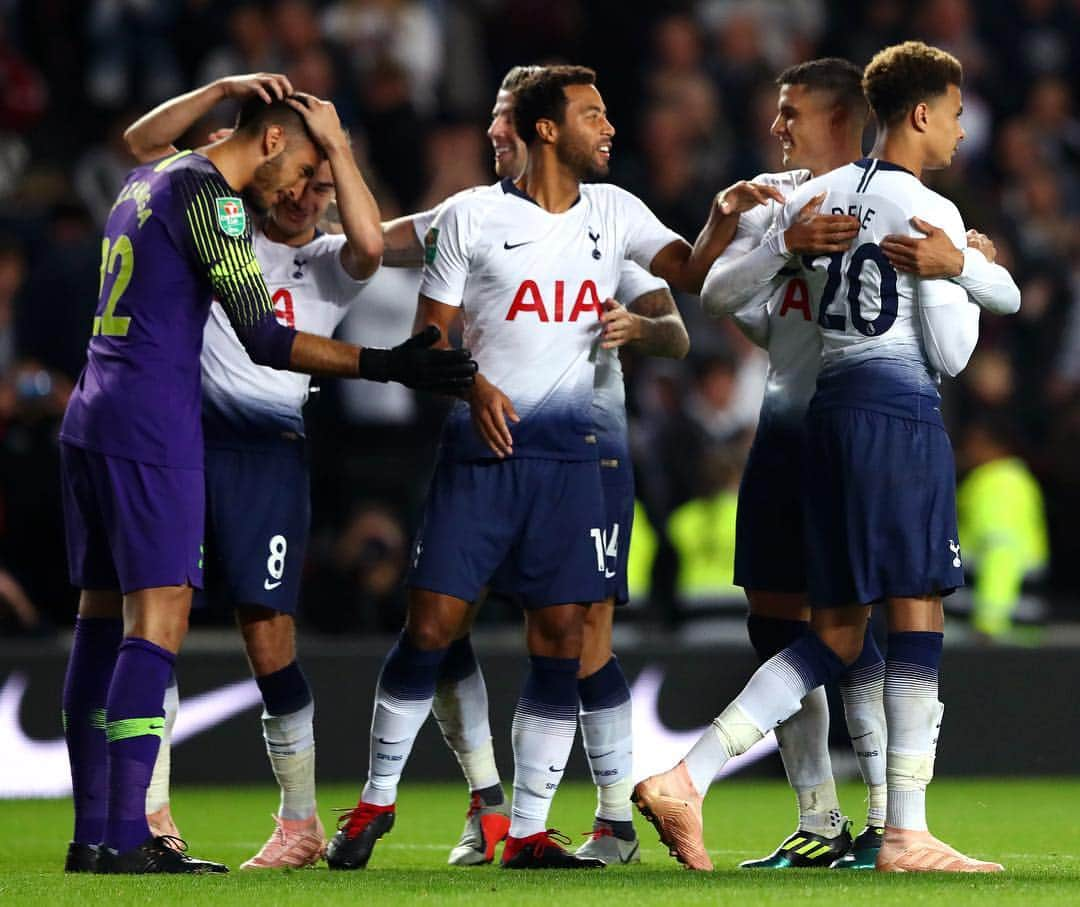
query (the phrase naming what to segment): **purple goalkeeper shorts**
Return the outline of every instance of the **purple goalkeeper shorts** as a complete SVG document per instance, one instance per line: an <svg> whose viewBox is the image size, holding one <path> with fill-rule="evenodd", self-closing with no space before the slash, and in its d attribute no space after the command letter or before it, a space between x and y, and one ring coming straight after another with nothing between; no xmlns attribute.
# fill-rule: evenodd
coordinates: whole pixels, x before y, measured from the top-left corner
<svg viewBox="0 0 1080 907"><path fill-rule="evenodd" d="M72 584L81 589L118 589L125 594L142 589L187 584L201 589L203 580L203 540L205 513L204 473L202 469L180 469L151 465L92 451L61 442L62 493L69 574Z"/></svg>

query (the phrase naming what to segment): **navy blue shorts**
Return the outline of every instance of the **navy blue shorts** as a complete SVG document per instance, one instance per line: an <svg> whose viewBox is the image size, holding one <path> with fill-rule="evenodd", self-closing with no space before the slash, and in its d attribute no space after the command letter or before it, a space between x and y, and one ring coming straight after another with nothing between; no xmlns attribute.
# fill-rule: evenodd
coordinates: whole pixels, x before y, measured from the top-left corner
<svg viewBox="0 0 1080 907"><path fill-rule="evenodd" d="M296 613L311 519L308 462L304 443L299 441L272 448L206 448L207 547L211 582L221 587L230 605L257 605L285 613Z"/></svg>
<svg viewBox="0 0 1080 907"><path fill-rule="evenodd" d="M803 496L804 434L801 422L796 425L780 427L762 425L755 436L741 480L737 505L734 583L747 590L783 593L804 593L807 587L806 560L803 520Z"/></svg>
<svg viewBox="0 0 1080 907"><path fill-rule="evenodd" d="M525 458L502 461L491 460L464 462L439 460L431 483L406 585L453 596L472 603L498 570L496 588L515 594L526 608L600 601L604 595L605 556L603 546L604 503L598 463Z"/></svg>
<svg viewBox="0 0 1080 907"><path fill-rule="evenodd" d="M602 459L600 470L606 517L602 538L605 560L605 598L613 598L616 605L623 605L629 603L628 574L628 563L631 535L633 526L635 489L632 469L627 459L619 458L616 466L607 465L609 461Z"/></svg>
<svg viewBox="0 0 1080 907"><path fill-rule="evenodd" d="M858 408L841 407L816 409L812 404L806 425L806 522L808 591L812 606L823 607L873 603L887 597L906 597L947 594L964 582L959 550L955 496L955 465L949 438L941 425Z"/></svg>
<svg viewBox="0 0 1080 907"><path fill-rule="evenodd" d="M187 584L200 589L203 582L204 485L203 470L162 467L104 454L61 442L61 485L70 582L80 589L118 589L125 594L143 589Z"/></svg>

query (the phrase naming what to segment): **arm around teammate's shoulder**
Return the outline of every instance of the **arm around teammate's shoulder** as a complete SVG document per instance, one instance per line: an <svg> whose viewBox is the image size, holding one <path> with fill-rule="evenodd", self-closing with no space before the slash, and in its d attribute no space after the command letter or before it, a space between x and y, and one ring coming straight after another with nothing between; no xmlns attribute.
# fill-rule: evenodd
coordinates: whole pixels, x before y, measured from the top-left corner
<svg viewBox="0 0 1080 907"><path fill-rule="evenodd" d="M968 230L963 244L958 245L944 229L919 217L911 217L911 226L925 236L888 235L881 241L881 248L894 267L924 279L948 278L964 289L974 303L994 314L1008 315L1017 312L1020 306L1020 291L1008 271L994 262L996 251L992 241L977 231ZM952 233L963 229L958 212L953 217L950 210L945 214L952 223Z"/></svg>
<svg viewBox="0 0 1080 907"><path fill-rule="evenodd" d="M712 201L706 223L692 246L682 239L667 244L657 252L650 265L652 273L667 280L671 286L694 295L700 295L706 276L716 260L727 248L735 237L740 214L774 199L783 205L784 197L776 187L770 185L739 181L716 195Z"/></svg>
<svg viewBox="0 0 1080 907"><path fill-rule="evenodd" d="M953 279L968 293L974 303L994 314L1007 315L1018 313L1021 305L1021 292L1009 271L994 261L995 250L992 242L981 234L969 231L968 239L969 244L963 251L964 265L959 276Z"/></svg>

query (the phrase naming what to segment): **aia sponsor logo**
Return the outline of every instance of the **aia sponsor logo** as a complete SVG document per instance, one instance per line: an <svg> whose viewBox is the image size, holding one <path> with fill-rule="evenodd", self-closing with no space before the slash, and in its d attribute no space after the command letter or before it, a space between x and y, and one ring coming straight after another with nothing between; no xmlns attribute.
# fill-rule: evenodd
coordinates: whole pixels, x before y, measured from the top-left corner
<svg viewBox="0 0 1080 907"><path fill-rule="evenodd" d="M539 322L575 322L591 311L598 320L602 314L602 308L597 288L593 280L585 280L573 296L573 302L568 307L567 302L570 297L567 293L565 281L556 280L550 294L545 298L537 282L532 280L525 280L519 285L505 319L512 322L520 316L532 316Z"/></svg>

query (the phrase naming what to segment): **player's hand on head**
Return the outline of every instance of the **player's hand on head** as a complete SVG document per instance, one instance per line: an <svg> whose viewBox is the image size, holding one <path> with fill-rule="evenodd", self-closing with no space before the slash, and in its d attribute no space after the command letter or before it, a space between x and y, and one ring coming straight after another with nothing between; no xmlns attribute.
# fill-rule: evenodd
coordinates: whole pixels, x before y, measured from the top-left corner
<svg viewBox="0 0 1080 907"><path fill-rule="evenodd" d="M256 94L268 104L276 100L283 100L295 92L288 78L283 74L260 72L256 73L224 77L218 81L224 92L225 97L242 100Z"/></svg>
<svg viewBox="0 0 1080 907"><path fill-rule="evenodd" d="M736 183L720 192L716 198L716 202L722 214L727 215L743 212L764 204L771 200L783 204L785 200L783 195L775 187L743 180Z"/></svg>
<svg viewBox="0 0 1080 907"><path fill-rule="evenodd" d="M468 390L473 384L478 368L468 349L434 349L442 334L435 325L430 325L392 349L365 348L360 356L359 377L382 382L393 381L415 389L458 395Z"/></svg>
<svg viewBox="0 0 1080 907"><path fill-rule="evenodd" d="M285 101L303 117L315 141L325 150L347 143L339 116L333 103L305 93L293 93Z"/></svg>
<svg viewBox="0 0 1080 907"><path fill-rule="evenodd" d="M513 440L509 425L520 421L511 401L501 390L481 375L477 375L475 383L467 397L474 428L487 445L497 457L503 458L513 454Z"/></svg>
<svg viewBox="0 0 1080 907"><path fill-rule="evenodd" d="M605 349L615 349L640 338L640 325L639 318L614 298L604 299L603 306L604 311L601 317L602 331L601 347Z"/></svg>
<svg viewBox="0 0 1080 907"><path fill-rule="evenodd" d="M986 235L973 229L967 231L966 237L968 247L976 249L983 254L986 259L990 262L994 262L996 258L996 247L992 240Z"/></svg>
<svg viewBox="0 0 1080 907"><path fill-rule="evenodd" d="M951 278L960 274L963 268L963 255L943 230L917 217L913 217L910 222L915 229L925 234L925 238L891 234L881 241L880 246L887 258L894 267L923 279Z"/></svg>
<svg viewBox="0 0 1080 907"><path fill-rule="evenodd" d="M820 255L846 251L859 233L859 222L857 218L842 214L820 214L820 207L825 197L825 193L821 193L808 201L800 210L793 223L785 232L784 238L788 251L795 254L809 254Z"/></svg>

